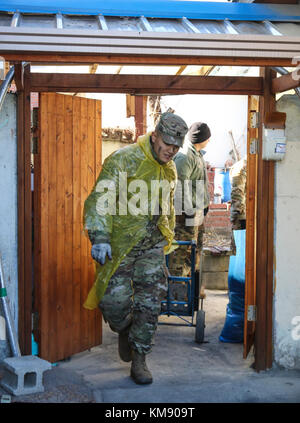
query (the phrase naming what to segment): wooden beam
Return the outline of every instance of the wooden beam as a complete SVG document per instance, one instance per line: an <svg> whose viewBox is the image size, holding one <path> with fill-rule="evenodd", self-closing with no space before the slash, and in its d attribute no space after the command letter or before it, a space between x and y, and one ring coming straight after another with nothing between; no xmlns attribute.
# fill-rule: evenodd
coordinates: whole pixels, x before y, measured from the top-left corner
<svg viewBox="0 0 300 423"><path fill-rule="evenodd" d="M147 96L135 96L135 133L136 141L139 136L140 136L146 133L147 125Z"/></svg>
<svg viewBox="0 0 300 423"><path fill-rule="evenodd" d="M93 64L89 66L89 73L94 74L95 74L98 67L98 64Z"/></svg>
<svg viewBox="0 0 300 423"><path fill-rule="evenodd" d="M180 66L176 73L176 75L181 75L186 68L188 66L184 65L182 66Z"/></svg>
<svg viewBox="0 0 300 423"><path fill-rule="evenodd" d="M200 94L240 94L259 95L263 93L263 79L259 77L240 77L218 76L203 76L199 77L195 76L143 75L89 74L61 74L39 73L31 73L31 80L32 92L105 92L137 94L185 94L189 93Z"/></svg>
<svg viewBox="0 0 300 423"><path fill-rule="evenodd" d="M255 332L255 321L248 321L248 306L256 306L256 239L257 193L257 154L251 154L251 139L258 139L258 129L251 126L251 113L257 113L259 109L259 97L255 96L248 96L248 114L247 147L247 181L246 185L247 189L246 212L246 250L245 255L246 259L245 276L245 303L244 326L244 346L243 357L246 358L254 342Z"/></svg>
<svg viewBox="0 0 300 423"><path fill-rule="evenodd" d="M18 256L18 289L19 311L19 328L18 326L20 348L23 355L31 355L31 328L32 310L32 210L31 187L31 169L30 165L31 153L30 145L31 131L30 88L30 71L29 65L24 68L24 90L18 93L18 156Z"/></svg>
<svg viewBox="0 0 300 423"><path fill-rule="evenodd" d="M135 116L135 96L130 96L132 95L128 94L126 96L126 117L128 118L134 116Z"/></svg>
<svg viewBox="0 0 300 423"><path fill-rule="evenodd" d="M197 70L188 72L187 75L193 75L204 76L208 76L212 70L213 70L215 66L202 66Z"/></svg>
<svg viewBox="0 0 300 423"><path fill-rule="evenodd" d="M208 65L231 66L273 66L296 67L291 58L273 58L251 57L252 58L231 56L226 57L217 55L211 56L183 56L135 55L100 54L102 55L92 54L40 53L36 52L14 52L0 51L0 56L11 62L15 62L26 61L38 64L43 63L54 65L60 63L67 65L82 64L92 64L94 63L112 65L118 64L119 65L168 65L172 66L176 65L180 66L185 65Z"/></svg>
<svg viewBox="0 0 300 423"><path fill-rule="evenodd" d="M272 325L273 285L273 266L274 244L274 162L262 160L262 125L260 125L259 132L259 143L257 185L257 234L256 243L257 247L256 256L256 280L257 284L256 291L257 314L255 340L255 369L258 371L265 370L272 367L273 355ZM271 85L274 72L269 68L261 69L261 76L265 78L264 90L264 94L261 98L260 105L260 113L263 123L267 114L275 110L275 97L271 93Z"/></svg>
<svg viewBox="0 0 300 423"><path fill-rule="evenodd" d="M272 81L271 92L274 94L290 90L296 88L300 86L300 79L299 75L292 73L288 73L290 74L283 75L279 77L273 78Z"/></svg>
<svg viewBox="0 0 300 423"><path fill-rule="evenodd" d="M21 63L13 65L15 69L14 74L14 79L18 93L19 92L24 90L24 71L22 63Z"/></svg>

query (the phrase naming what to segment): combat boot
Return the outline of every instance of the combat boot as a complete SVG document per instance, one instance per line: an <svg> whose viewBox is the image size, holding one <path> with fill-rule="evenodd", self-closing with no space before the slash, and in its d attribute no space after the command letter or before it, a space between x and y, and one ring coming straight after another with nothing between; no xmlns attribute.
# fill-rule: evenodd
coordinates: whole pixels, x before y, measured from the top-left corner
<svg viewBox="0 0 300 423"><path fill-rule="evenodd" d="M119 355L121 359L125 362L130 362L132 359L132 350L128 340L129 328L126 328L126 329L119 333L118 344Z"/></svg>
<svg viewBox="0 0 300 423"><path fill-rule="evenodd" d="M141 354L136 351L133 351L132 359L131 372L131 376L135 383L140 384L149 384L153 382L152 376L148 368L147 367L145 359L145 354Z"/></svg>

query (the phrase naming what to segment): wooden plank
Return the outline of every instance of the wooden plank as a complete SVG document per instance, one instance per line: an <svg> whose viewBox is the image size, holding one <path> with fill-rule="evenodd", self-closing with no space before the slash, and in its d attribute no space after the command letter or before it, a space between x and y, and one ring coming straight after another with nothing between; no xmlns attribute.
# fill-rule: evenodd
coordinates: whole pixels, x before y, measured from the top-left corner
<svg viewBox="0 0 300 423"><path fill-rule="evenodd" d="M65 133L64 156L64 175L65 181L64 190L65 196L64 219L64 231L65 237L64 250L65 272L65 280L66 288L64 321L65 327L64 326L65 339L64 343L65 347L65 356L68 357L73 354L72 345L73 330L72 326L73 314L73 281L73 248L71 247L73 244L73 227L72 223L73 219L73 101L71 96L65 96L64 103Z"/></svg>
<svg viewBox="0 0 300 423"><path fill-rule="evenodd" d="M204 76L160 75L125 75L103 74L61 74L39 73L31 73L31 79L32 89L35 91L54 92L58 91L63 92L108 92L149 94L153 93L170 94L185 94L189 93L200 94L244 94L259 95L263 93L263 80L259 77Z"/></svg>
<svg viewBox="0 0 300 423"><path fill-rule="evenodd" d="M55 95L56 113L56 188L56 234L53 230L55 236L56 248L56 305L55 309L56 313L57 328L56 361L65 358L65 339L66 335L65 328L66 319L65 318L65 305L68 287L66 284L65 275L65 267L66 267L64 255L65 247L65 215L64 211L65 205L65 158L64 156L65 130L64 100L66 96L61 95L59 96Z"/></svg>
<svg viewBox="0 0 300 423"><path fill-rule="evenodd" d="M82 309L82 305L87 295L88 266L87 259L87 239L84 235L83 230L83 212L84 202L88 194L88 152L88 100L85 98L74 98L74 101L78 101L80 104L80 150L81 168L80 191L80 222L79 227L81 239L81 255L80 253L81 267L80 300L80 311L81 349L84 350L89 347L89 317L88 310Z"/></svg>
<svg viewBox="0 0 300 423"><path fill-rule="evenodd" d="M273 361L273 298L274 290L273 286L274 280L273 268L274 250L274 185L274 178L275 162L268 162L268 174L269 180L268 199L267 199L269 207L268 208L268 220L267 235L268 245L267 268L267 276L266 309L267 319L266 330L267 334L266 339L266 368L268 369L272 367Z"/></svg>
<svg viewBox="0 0 300 423"><path fill-rule="evenodd" d="M24 252L25 256L24 261L24 321L24 354L31 354L32 342L31 344L32 321L32 204L31 181L31 123L30 92L30 66L26 66L24 69L24 118L24 192L24 224L25 228L24 237Z"/></svg>
<svg viewBox="0 0 300 423"><path fill-rule="evenodd" d="M80 187L81 181L81 153L80 149L81 139L80 114L81 113L80 106L80 98L73 98L73 331L72 329L73 337L73 351L80 352L81 340L81 331L80 327L81 323L80 321L81 315L81 298L80 294L81 280L81 225L82 223L81 218L82 214L81 209L81 191Z"/></svg>
<svg viewBox="0 0 300 423"><path fill-rule="evenodd" d="M300 80L299 75L295 74L291 72L291 73L277 77L272 79L272 83L271 92L274 94L279 93L290 90L296 88L300 87Z"/></svg>
<svg viewBox="0 0 300 423"><path fill-rule="evenodd" d="M61 64L65 65L88 64L94 63L111 65L115 64L130 65L176 65L180 66L185 65L205 65L234 66L252 66L255 60L255 66L276 66L293 67L296 65L292 63L292 58L265 58L258 55L250 58L246 58L233 55L230 57L226 57L215 54L214 57L205 55L201 56L197 55L191 56L164 56L151 54L146 56L141 54L123 55L125 54L90 54L42 53L31 51L21 53L4 51L0 51L0 55L11 62L20 62L24 61L31 62L32 65L41 63L49 65Z"/></svg>
<svg viewBox="0 0 300 423"><path fill-rule="evenodd" d="M41 175L41 161L40 159L41 149L40 120L40 107L38 110L37 125L32 135L38 139L38 149L34 157L34 181L33 202L34 236L33 248L34 264L34 304L33 312L36 318L41 305L40 301L41 297L41 229ZM37 319L34 319L33 326L33 332L35 340L39 346L40 342L40 328Z"/></svg>
<svg viewBox="0 0 300 423"><path fill-rule="evenodd" d="M39 116L39 126L40 140L38 152L36 160L41 171L41 176L38 180L38 174L35 175L35 184L40 185L40 197L41 208L40 225L35 226L35 231L39 236L39 246L40 248L39 255L40 277L34 278L34 283L39 286L38 292L40 295L38 303L39 321L39 355L42 357L47 357L49 345L48 331L49 321L49 303L48 299L49 295L48 291L49 271L48 263L49 251L48 233L49 221L49 212L48 208L49 200L49 192L48 188L49 182L49 149L49 132L48 109L48 95L42 93L40 97Z"/></svg>
<svg viewBox="0 0 300 423"><path fill-rule="evenodd" d="M49 170L48 179L49 199L48 208L49 212L48 223L48 239L49 244L48 248L49 256L48 260L49 272L49 277L48 279L49 287L48 291L49 311L48 319L49 323L48 335L49 339L48 344L49 361L57 361L56 355L58 346L58 325L59 325L57 313L57 280L58 276L57 269L57 213L56 209L57 205L57 131L57 123L56 96L54 93L48 96L48 131L49 135L48 142L48 150Z"/></svg>
<svg viewBox="0 0 300 423"><path fill-rule="evenodd" d="M101 101L97 100L95 103L95 183L101 170L102 164L102 118ZM95 322L95 345L98 345L102 343L102 316L100 310L101 309L97 309L94 314ZM95 266L93 261L93 271L95 275ZM94 279L91 283L91 287L94 281Z"/></svg>
<svg viewBox="0 0 300 423"><path fill-rule="evenodd" d="M97 179L102 167L102 114L102 105L100 100L96 101L95 120L95 133L96 137L95 146L95 156L96 160L95 167L96 165L95 175L95 179Z"/></svg>
<svg viewBox="0 0 300 423"><path fill-rule="evenodd" d="M258 132L257 128L252 128L250 124L251 112L257 112L259 107L259 102L258 97L250 96L248 98L248 120L247 153L247 180L246 223L246 256L245 289L245 304L244 327L244 344L243 357L246 358L254 342L255 326L255 322L248 321L247 315L248 305L256 305L256 220L256 201L257 179L257 154L250 154L250 147L251 139L258 139Z"/></svg>
<svg viewBox="0 0 300 423"><path fill-rule="evenodd" d="M87 190L82 199L84 202L94 186L95 180L95 144L96 140L95 127L95 111L96 105L94 100L87 99L87 169L85 170L87 177ZM86 250L82 252L84 261L85 261L87 268L87 276L85 282L84 299L87 297L89 290L95 279L95 274L93 261L91 257L91 245L86 233L84 234ZM81 310L85 314L88 321L88 346L95 345L95 333L96 323L94 314L85 309Z"/></svg>

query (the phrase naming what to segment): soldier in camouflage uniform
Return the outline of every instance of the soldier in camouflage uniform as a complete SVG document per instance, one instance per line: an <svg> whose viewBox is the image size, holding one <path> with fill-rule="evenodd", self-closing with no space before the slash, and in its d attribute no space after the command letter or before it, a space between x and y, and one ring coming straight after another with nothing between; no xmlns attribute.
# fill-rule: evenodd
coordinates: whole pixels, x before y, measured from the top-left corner
<svg viewBox="0 0 300 423"><path fill-rule="evenodd" d="M188 128L180 117L171 113L163 113L154 131L139 138L137 143L117 151L106 159L98 180L105 177L113 181L117 180L119 171L128 172L128 180L138 181L142 179L149 185L156 177L160 180L168 180L173 189L168 200L159 195L159 215L148 214L135 216L117 214L116 216L97 216L97 203L100 195L95 187L85 203L85 226L92 244L92 257L96 260L100 275L90 292L84 306L89 309L94 309L97 298L104 318L109 324L111 329L119 334L119 356L125 362L131 362L131 376L137 384L147 384L152 382L152 376L146 364L145 358L151 349L161 307L161 300L167 289L167 279L164 253L167 247L171 247L174 236L175 219L174 200L174 193L177 174L175 165L172 159L182 145ZM169 215L163 216L164 202L168 203L170 207ZM122 194L118 191L117 196Z"/></svg>
<svg viewBox="0 0 300 423"><path fill-rule="evenodd" d="M190 128L187 134L187 139L191 143L186 154L178 153L174 159L176 166L178 175L178 179L181 183L182 189L182 199L181 206L184 212L176 216L175 240L186 241L195 240L197 244L196 253L196 271L200 267L200 256L202 247L204 230L203 221L208 210L209 200L208 184L206 166L201 150L205 148L210 141L211 133L207 124L200 122L196 122ZM191 267L191 247L181 246L170 255L169 264L170 274L176 276L186 276L190 273ZM181 285L177 283L172 286L172 293L174 298L180 300ZM197 192L196 185L197 181L202 181L201 190ZM184 185L184 181L190 181L191 189L187 189ZM201 197L198 205L196 196L200 194ZM175 193L175 200L176 208L178 207L177 198Z"/></svg>
<svg viewBox="0 0 300 423"><path fill-rule="evenodd" d="M231 199L230 218L232 225L232 230L240 230L246 228L246 192L247 170L247 161L245 157L237 162L232 166L230 170L231 192Z"/></svg>

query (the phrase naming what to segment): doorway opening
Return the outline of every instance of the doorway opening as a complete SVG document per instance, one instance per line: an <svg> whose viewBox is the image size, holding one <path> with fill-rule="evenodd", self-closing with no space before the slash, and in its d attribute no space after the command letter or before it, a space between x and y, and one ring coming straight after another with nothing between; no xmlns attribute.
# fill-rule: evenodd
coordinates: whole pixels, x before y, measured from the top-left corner
<svg viewBox="0 0 300 423"><path fill-rule="evenodd" d="M73 275L66 270L69 250L68 240L78 236L68 221L69 216L78 213L77 225L82 218L79 208L83 208L83 200L88 194L105 158L114 151L135 141L134 135L136 128L130 128L135 121L125 108L128 104L128 98L122 93L122 101L116 99L117 94L109 95L110 106L106 102L107 94L84 94L73 96L62 94L40 94L39 108L42 100L46 105L44 109L33 108L38 121L33 123L33 128L38 128L39 140L33 151L34 183L33 205L34 209L34 227L41 229L34 232L35 277L39 282L34 285L34 338L38 346L39 354L53 362L67 357L101 342L101 329L96 318L92 323L87 319L86 326L81 328L87 336L89 331L94 331L91 340L75 348L72 345L75 331L82 325L82 319L77 316L75 321L71 320L75 310L80 313L69 297L69 293L63 280L58 279L58 272L63 274L65 281L71 281L74 291L72 296L85 295L79 286L81 278L74 282ZM225 231L214 223L214 216L210 217L208 228L207 251L211 248L213 242L216 249L220 248L220 240L225 240L228 260L233 251L231 243L232 235L230 224L230 198L224 197L219 204L215 199L218 187L215 190L215 169L223 170L232 153L232 130L222 137L216 150L220 151L220 143L227 146L218 162L208 163L208 170L211 176L211 210L225 226ZM93 123L94 128L98 127L98 141L102 140L101 152L96 150L97 140L89 153L97 155L92 160L94 165L89 187L80 188L81 203L74 206L74 189L79 168L74 161L74 157L80 158L80 163L88 164L88 147L82 156L80 139L93 141L92 133L87 137L91 114L88 110L90 100L96 104L101 101L102 116L98 115ZM192 116L183 116L189 124L200 118L209 122L211 127L217 127L218 122L214 122L213 113L216 113L216 107L207 108L208 97L219 104L217 96L206 96L206 102L201 95L175 96L164 97L162 111L170 109L181 116L193 97L194 105L188 110L196 110ZM242 153L247 154L247 113L248 97L241 95L240 102L236 100L235 107L244 118L237 118L237 126L240 133L239 147ZM116 107L120 102L123 106L123 113L127 127L120 128L112 122L102 120L104 109L109 116L114 111L118 118ZM225 323L228 285L224 277L228 276L229 259L219 276L223 278L224 286L218 291L222 302L224 324ZM53 253L53 258L48 262L47 271L41 256L43 249L41 243L46 243L47 258ZM89 248L85 245L83 254L80 259L79 266L89 259ZM207 290L216 298L213 291L219 287L209 286L207 281ZM151 130L151 118L145 126L146 131ZM226 109L231 110L230 115L236 117L232 105ZM204 114L195 105L203 104ZM47 234L41 235L48 221ZM45 283L45 279L54 282L47 287ZM45 152L41 143L43 139L47 146ZM76 260L69 255L73 267ZM62 104L54 98L64 98ZM64 230L64 240L58 240ZM224 103L231 104L227 95ZM73 188L68 189L68 178ZM55 187L61 188L63 192L55 191ZM57 337L57 343L48 341ZM122 139L115 137L116 133L121 135ZM69 161L73 157L73 168ZM55 179L49 179L55 172ZM80 340L80 333L74 338ZM57 208L52 206L55 199ZM215 337L215 327L211 326ZM42 208L46 211L43 218ZM65 331L59 331L63 325ZM212 160L217 160L212 153ZM128 137L123 136L125 130ZM79 182L85 180L80 177ZM44 271L40 269L42 263ZM213 142L210 148L214 149Z"/></svg>

